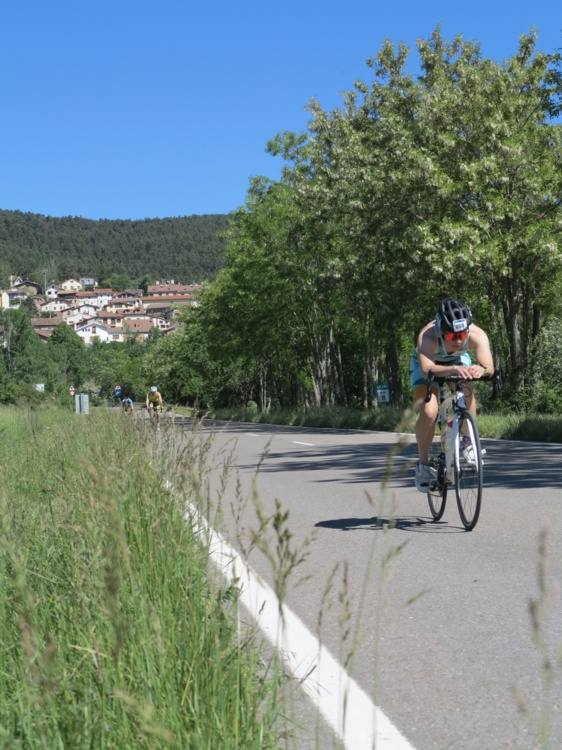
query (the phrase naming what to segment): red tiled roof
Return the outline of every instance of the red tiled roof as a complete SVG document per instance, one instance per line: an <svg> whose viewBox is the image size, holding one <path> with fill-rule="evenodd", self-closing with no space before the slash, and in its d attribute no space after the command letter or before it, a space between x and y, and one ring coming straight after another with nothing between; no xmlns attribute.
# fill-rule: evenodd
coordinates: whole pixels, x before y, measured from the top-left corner
<svg viewBox="0 0 562 750"><path fill-rule="evenodd" d="M106 310L101 310L97 315L97 317L102 318L108 318L121 319L125 317L126 313L118 312L110 312Z"/></svg>
<svg viewBox="0 0 562 750"><path fill-rule="evenodd" d="M51 318L31 318L32 327L52 327L53 329L57 325L63 322L63 318L55 316Z"/></svg>
<svg viewBox="0 0 562 750"><path fill-rule="evenodd" d="M195 290L200 287L200 285L194 284L168 284L163 283L159 284L149 285L147 288L147 295L157 295L175 292L181 293L184 292L190 292Z"/></svg>
<svg viewBox="0 0 562 750"><path fill-rule="evenodd" d="M140 333L147 333L151 331L154 326L151 320L138 320L130 319L123 322L123 329L133 331Z"/></svg>
<svg viewBox="0 0 562 750"><path fill-rule="evenodd" d="M112 295L113 293L111 289L94 289L96 290L88 291L82 290L74 292L75 296L79 298L90 298L97 297L101 295Z"/></svg>
<svg viewBox="0 0 562 750"><path fill-rule="evenodd" d="M188 294L176 295L156 295L148 297L144 297L143 300L146 304L151 304L159 302L180 303L188 303L193 301L193 295Z"/></svg>

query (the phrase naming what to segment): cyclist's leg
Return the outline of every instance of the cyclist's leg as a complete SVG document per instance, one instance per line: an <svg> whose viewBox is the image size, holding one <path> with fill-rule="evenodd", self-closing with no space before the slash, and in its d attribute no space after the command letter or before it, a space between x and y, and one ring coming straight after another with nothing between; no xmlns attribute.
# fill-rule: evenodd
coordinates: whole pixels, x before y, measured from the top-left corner
<svg viewBox="0 0 562 750"><path fill-rule="evenodd" d="M420 367L417 352L414 352L409 362L410 380L413 393L414 410L418 412L418 418L416 424L416 438L418 446L420 464L427 464L429 460L429 453L435 429L435 422L438 414L437 389L433 391L429 402L425 402L427 390L427 382Z"/></svg>
<svg viewBox="0 0 562 750"><path fill-rule="evenodd" d="M429 453L433 439L435 430L435 424L438 413L438 405L436 391L432 390L430 401L426 403L425 400L427 389L425 384L415 386L413 394L414 402L414 407L418 414L415 431L418 446L419 458L420 463L427 464L429 460Z"/></svg>

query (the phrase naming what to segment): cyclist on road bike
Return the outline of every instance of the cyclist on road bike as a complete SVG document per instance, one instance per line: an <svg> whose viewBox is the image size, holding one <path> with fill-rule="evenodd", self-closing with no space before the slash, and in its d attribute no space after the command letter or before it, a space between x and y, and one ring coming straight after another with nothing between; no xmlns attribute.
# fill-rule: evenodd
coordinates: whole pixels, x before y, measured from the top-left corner
<svg viewBox="0 0 562 750"><path fill-rule="evenodd" d="M127 395L122 401L122 408L124 412L132 412L133 408L133 402L131 397Z"/></svg>
<svg viewBox="0 0 562 750"><path fill-rule="evenodd" d="M148 412L149 416L155 415L158 420L163 404L163 400L162 396L155 385L150 387L150 388L146 396L146 408Z"/></svg>
<svg viewBox="0 0 562 750"><path fill-rule="evenodd" d="M444 298L440 303L435 318L421 329L417 339L417 346L410 363L410 374L415 407L419 412L416 427L416 439L418 444L419 460L416 466L415 483L417 490L427 494L431 482L435 477L435 471L428 463L438 410L437 387L433 388L429 402L425 402L429 372L438 376L456 375L467 380L479 379L485 375L492 375L494 371L493 358L487 334L484 330L472 323L472 313L465 303L452 298ZM472 387L465 387L465 399L471 414L476 415L476 400Z"/></svg>

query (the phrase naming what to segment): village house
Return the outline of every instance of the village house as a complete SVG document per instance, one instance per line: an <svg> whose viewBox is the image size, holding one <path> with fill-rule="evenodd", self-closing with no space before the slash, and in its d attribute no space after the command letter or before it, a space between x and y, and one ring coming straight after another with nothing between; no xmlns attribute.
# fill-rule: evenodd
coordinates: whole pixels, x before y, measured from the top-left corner
<svg viewBox="0 0 562 750"><path fill-rule="evenodd" d="M67 324L74 327L93 317L98 315L99 311L95 305L87 304L82 304L68 309L60 312L61 315Z"/></svg>
<svg viewBox="0 0 562 750"><path fill-rule="evenodd" d="M76 292L75 299L82 303L87 303L95 305L99 308L103 308L105 306L111 301L114 294L112 289L106 288L100 288L90 291L80 291Z"/></svg>
<svg viewBox="0 0 562 750"><path fill-rule="evenodd" d="M24 291L16 289L10 289L6 291L9 302L8 306L11 308L19 308L22 302L28 299L28 295Z"/></svg>
<svg viewBox="0 0 562 750"><path fill-rule="evenodd" d="M76 292L82 290L82 285L78 280L70 278L64 281L60 284L59 291L70 292Z"/></svg>
<svg viewBox="0 0 562 750"><path fill-rule="evenodd" d="M145 341L151 331L155 326L153 325L152 320L138 319L128 319L123 321L123 332L126 339L132 337L139 341Z"/></svg>
<svg viewBox="0 0 562 750"><path fill-rule="evenodd" d="M52 300L53 299L57 299L59 294L59 290L57 286L54 284L50 284L45 291L45 295L48 299Z"/></svg>
<svg viewBox="0 0 562 750"><path fill-rule="evenodd" d="M43 340L47 340L51 335L56 326L63 322L62 318L56 316L49 318L31 318L31 324L33 329Z"/></svg>
<svg viewBox="0 0 562 750"><path fill-rule="evenodd" d="M36 297L37 295L41 294L42 289L41 285L31 281L21 280L18 276L15 281L6 292L9 299L9 306L17 308L25 300ZM9 278L14 279L14 277Z"/></svg>
<svg viewBox="0 0 562 750"><path fill-rule="evenodd" d="M100 321L111 329L118 329L122 330L122 322L125 315L119 312L112 312L106 308L100 311L97 316Z"/></svg>
<svg viewBox="0 0 562 750"><path fill-rule="evenodd" d="M107 311L112 312L117 312L131 310L142 310L143 307L141 298L135 296L123 295L113 297L109 303L106 306Z"/></svg>
<svg viewBox="0 0 562 750"><path fill-rule="evenodd" d="M71 306L76 306L76 296L77 292L73 291L63 291L59 288L58 299L67 302Z"/></svg>
<svg viewBox="0 0 562 750"><path fill-rule="evenodd" d="M146 312L129 312L123 314L122 323L124 327L128 321L148 321L152 326L161 330L166 331L170 328L170 323L163 317L149 314Z"/></svg>
<svg viewBox="0 0 562 750"><path fill-rule="evenodd" d="M118 340L107 327L96 320L87 320L87 321L77 326L75 330L86 345L90 345L97 341L104 343L114 340ZM120 333L115 335L119 337Z"/></svg>
<svg viewBox="0 0 562 750"><path fill-rule="evenodd" d="M155 297L145 298L145 308L147 312L158 312L163 315L171 319L177 318L178 309L184 306L196 306L196 302L191 294L184 295L166 295Z"/></svg>
<svg viewBox="0 0 562 750"><path fill-rule="evenodd" d="M60 313L63 311L70 309L70 305L66 301L54 299L47 302L41 303L39 310L41 314L48 313Z"/></svg>

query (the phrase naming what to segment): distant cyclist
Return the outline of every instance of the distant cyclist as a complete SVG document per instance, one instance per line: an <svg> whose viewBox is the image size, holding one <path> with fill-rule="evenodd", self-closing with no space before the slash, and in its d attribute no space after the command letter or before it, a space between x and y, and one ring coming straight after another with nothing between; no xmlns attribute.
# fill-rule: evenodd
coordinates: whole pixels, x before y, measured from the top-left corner
<svg viewBox="0 0 562 750"><path fill-rule="evenodd" d="M162 396L158 390L157 386L153 385L150 388L146 396L146 408L150 417L155 416L158 422L163 405L163 400Z"/></svg>
<svg viewBox="0 0 562 750"><path fill-rule="evenodd" d="M133 401L130 396L126 396L122 401L122 408L124 412L128 413L133 411Z"/></svg>
<svg viewBox="0 0 562 750"><path fill-rule="evenodd" d="M121 403L121 399L123 394L123 390L121 385L117 383L114 387L113 391L114 401L117 406Z"/></svg>
<svg viewBox="0 0 562 750"><path fill-rule="evenodd" d="M415 485L420 492L427 493L435 471L428 463L438 409L436 386L433 391L429 402L425 403L429 371L438 376L457 375L468 380L477 379L494 373L493 359L488 337L484 330L472 323L472 313L466 303L450 298L446 298L441 301L435 318L421 329L417 339L417 346L410 363L410 372L415 408L420 411L415 428L420 460L416 466ZM465 387L466 402L472 414L476 415L476 400L472 387Z"/></svg>

